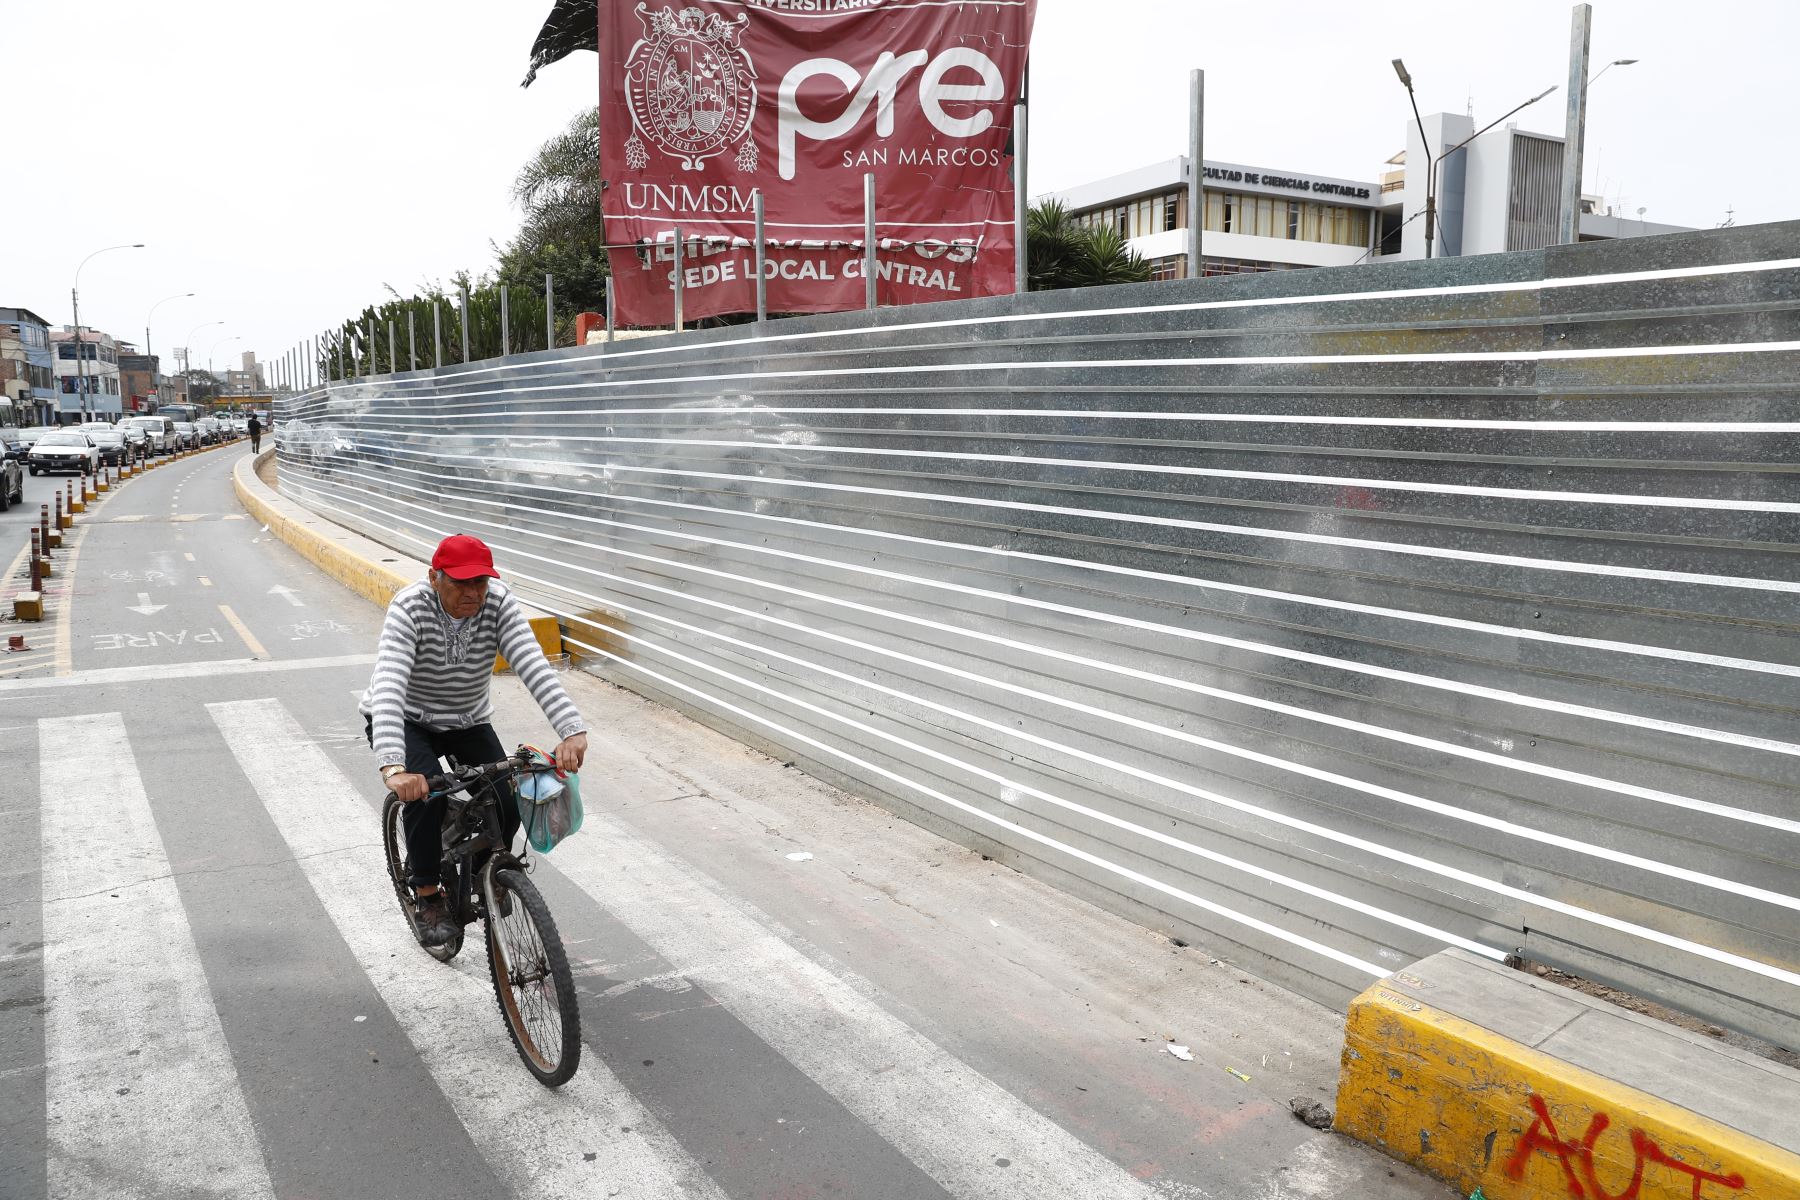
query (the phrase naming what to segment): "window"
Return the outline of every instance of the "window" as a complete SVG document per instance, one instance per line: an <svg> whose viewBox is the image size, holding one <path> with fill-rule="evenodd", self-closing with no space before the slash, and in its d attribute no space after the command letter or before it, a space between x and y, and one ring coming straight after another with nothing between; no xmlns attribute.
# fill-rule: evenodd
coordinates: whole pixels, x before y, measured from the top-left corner
<svg viewBox="0 0 1800 1200"><path fill-rule="evenodd" d="M1301 236L1301 224L1302 202L1290 199L1287 204L1285 237L1290 240L1298 240Z"/></svg>
<svg viewBox="0 0 1800 1200"><path fill-rule="evenodd" d="M1236 232L1238 201L1238 197L1229 194L1223 197L1223 213L1221 225L1221 232Z"/></svg>
<svg viewBox="0 0 1800 1200"><path fill-rule="evenodd" d="M1179 219L1180 199L1179 192L1163 197L1163 218L1161 227L1163 231L1172 231L1180 228Z"/></svg>

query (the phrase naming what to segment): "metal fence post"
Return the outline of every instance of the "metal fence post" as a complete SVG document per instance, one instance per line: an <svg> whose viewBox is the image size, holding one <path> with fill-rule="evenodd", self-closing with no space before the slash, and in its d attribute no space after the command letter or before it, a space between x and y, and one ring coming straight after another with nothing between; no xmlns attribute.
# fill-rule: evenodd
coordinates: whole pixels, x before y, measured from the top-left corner
<svg viewBox="0 0 1800 1200"><path fill-rule="evenodd" d="M605 302L606 340L609 344L615 340L615 311L613 282L609 276L605 286Z"/></svg>
<svg viewBox="0 0 1800 1200"><path fill-rule="evenodd" d="M409 341L409 354L410 370L417 371L416 326L416 310L409 306L407 314Z"/></svg>
<svg viewBox="0 0 1800 1200"><path fill-rule="evenodd" d="M864 178L864 201L865 207L864 238L865 308L872 310L877 307L876 193L876 181L873 172L868 172Z"/></svg>
<svg viewBox="0 0 1800 1200"><path fill-rule="evenodd" d="M372 315L365 319L365 349L367 361L367 369L364 374L376 374L378 356L376 343L373 335L374 331L373 319Z"/></svg>
<svg viewBox="0 0 1800 1200"><path fill-rule="evenodd" d="M764 195L759 188L753 191L754 235L755 239L754 258L756 277L756 318L759 325L767 321L766 239L765 234L765 202Z"/></svg>
<svg viewBox="0 0 1800 1200"><path fill-rule="evenodd" d="M1028 191L1028 134L1029 112L1028 105L1022 100L1015 104L1013 112L1014 180L1015 291L1022 295L1029 288L1028 249L1029 196Z"/></svg>
<svg viewBox="0 0 1800 1200"><path fill-rule="evenodd" d="M510 355L509 300L508 285L502 284L500 288L501 328L501 341L502 357Z"/></svg>
<svg viewBox="0 0 1800 1200"><path fill-rule="evenodd" d="M556 341L555 330L554 295L553 277L551 273L545 273L546 338L546 350L554 350Z"/></svg>
<svg viewBox="0 0 1800 1200"><path fill-rule="evenodd" d="M1193 70L1190 76L1190 174L1187 190L1189 239L1188 278L1199 278L1204 274L1203 241L1204 217L1204 70Z"/></svg>
<svg viewBox="0 0 1800 1200"><path fill-rule="evenodd" d="M682 332L684 324L684 281L683 248L681 231L677 225L674 229L674 258L673 327L676 332Z"/></svg>
<svg viewBox="0 0 1800 1200"><path fill-rule="evenodd" d="M389 319L387 323L388 333L388 346L389 352L388 369L389 373L396 373L398 369L397 364L397 349L396 328L393 320Z"/></svg>
<svg viewBox="0 0 1800 1200"><path fill-rule="evenodd" d="M432 304L433 310L434 345L434 369L441 369L443 362L443 344L441 324L441 305L439 299L434 296Z"/></svg>
<svg viewBox="0 0 1800 1200"><path fill-rule="evenodd" d="M471 361L471 335L469 317L469 292L466 284L460 288L460 316L462 348L462 361L465 365Z"/></svg>

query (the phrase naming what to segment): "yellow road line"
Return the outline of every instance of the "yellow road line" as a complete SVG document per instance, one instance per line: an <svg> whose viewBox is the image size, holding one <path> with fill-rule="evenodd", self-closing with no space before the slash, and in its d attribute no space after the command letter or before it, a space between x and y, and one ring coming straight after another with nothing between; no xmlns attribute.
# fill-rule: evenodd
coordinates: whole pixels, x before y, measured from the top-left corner
<svg viewBox="0 0 1800 1200"><path fill-rule="evenodd" d="M255 657L262 658L271 657L267 651L229 606L221 604L217 607L221 613Z"/></svg>
<svg viewBox="0 0 1800 1200"><path fill-rule="evenodd" d="M73 600L80 549L85 540L84 535L70 539L66 562L62 568L66 582L62 594L56 624L55 647L55 674L59 676L72 674L72 661L71 644L73 617Z"/></svg>

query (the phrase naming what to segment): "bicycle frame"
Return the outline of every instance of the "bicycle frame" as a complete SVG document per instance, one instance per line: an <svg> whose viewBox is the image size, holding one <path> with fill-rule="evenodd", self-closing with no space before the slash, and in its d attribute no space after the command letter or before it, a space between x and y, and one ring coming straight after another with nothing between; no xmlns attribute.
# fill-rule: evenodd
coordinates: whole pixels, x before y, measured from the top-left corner
<svg viewBox="0 0 1800 1200"><path fill-rule="evenodd" d="M454 872L453 912L457 919L469 924L479 915L490 918L495 911L494 872L507 868L530 870L525 856L513 854L510 843L503 835L498 805L503 802L502 785L510 785L519 772L534 769L515 757L483 767L465 768L431 779L432 795L447 798L445 845L441 860L443 868ZM471 905L476 881L468 868L474 856L485 850L489 852L479 874L482 913L476 914ZM513 967L502 940L496 940L500 955L509 973ZM468 799L459 799L455 793L464 792Z"/></svg>

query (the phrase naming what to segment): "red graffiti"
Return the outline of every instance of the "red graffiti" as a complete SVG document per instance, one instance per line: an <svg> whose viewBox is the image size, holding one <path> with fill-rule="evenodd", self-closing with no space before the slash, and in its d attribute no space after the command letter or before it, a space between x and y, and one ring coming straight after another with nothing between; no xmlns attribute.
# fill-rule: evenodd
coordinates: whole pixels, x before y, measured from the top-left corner
<svg viewBox="0 0 1800 1200"><path fill-rule="evenodd" d="M1692 1200L1703 1200L1702 1187L1711 1182L1740 1192L1746 1185L1740 1174L1721 1175L1708 1172L1670 1157L1650 1135L1634 1128L1629 1135L1634 1157L1632 1176L1625 1190L1616 1194L1606 1191L1597 1180L1593 1150L1601 1134L1612 1124L1605 1112L1593 1112L1586 1132L1579 1142L1563 1140L1542 1098L1534 1094L1528 1098L1535 1117L1503 1169L1508 1178L1518 1182L1523 1176L1526 1164L1534 1152L1542 1151L1560 1160L1570 1195L1581 1200L1636 1200L1643 1182L1647 1164L1659 1165L1692 1178Z"/></svg>

